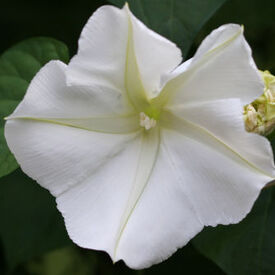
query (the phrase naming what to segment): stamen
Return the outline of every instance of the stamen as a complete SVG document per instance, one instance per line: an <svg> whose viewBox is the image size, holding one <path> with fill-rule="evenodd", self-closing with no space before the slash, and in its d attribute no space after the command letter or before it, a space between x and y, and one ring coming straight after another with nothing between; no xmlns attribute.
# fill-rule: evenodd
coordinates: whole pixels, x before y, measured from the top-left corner
<svg viewBox="0 0 275 275"><path fill-rule="evenodd" d="M146 128L144 129L148 130L156 126L156 120L147 116L144 112L141 112L140 115L140 126Z"/></svg>
<svg viewBox="0 0 275 275"><path fill-rule="evenodd" d="M274 102L274 99L272 93L270 89L267 89L265 93L266 99L267 97L268 102Z"/></svg>

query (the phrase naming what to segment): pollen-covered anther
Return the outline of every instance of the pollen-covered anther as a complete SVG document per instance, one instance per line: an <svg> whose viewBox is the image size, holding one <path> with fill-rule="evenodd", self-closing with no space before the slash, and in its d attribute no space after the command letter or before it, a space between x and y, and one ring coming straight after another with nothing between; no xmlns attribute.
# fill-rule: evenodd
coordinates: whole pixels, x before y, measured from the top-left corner
<svg viewBox="0 0 275 275"><path fill-rule="evenodd" d="M265 93L264 94L266 98L268 101L269 102L271 103L274 102L274 98L270 89L267 89Z"/></svg>
<svg viewBox="0 0 275 275"><path fill-rule="evenodd" d="M151 118L148 116L143 112L141 112L140 115L140 126L146 128L144 129L148 130L156 126L156 120L152 118Z"/></svg>

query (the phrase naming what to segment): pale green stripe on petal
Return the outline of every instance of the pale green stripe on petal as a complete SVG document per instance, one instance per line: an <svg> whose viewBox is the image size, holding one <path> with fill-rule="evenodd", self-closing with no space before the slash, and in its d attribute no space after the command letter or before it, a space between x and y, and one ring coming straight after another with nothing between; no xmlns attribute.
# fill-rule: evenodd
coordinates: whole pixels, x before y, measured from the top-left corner
<svg viewBox="0 0 275 275"><path fill-rule="evenodd" d="M142 138L139 156L135 177L129 197L125 209L124 213L122 216L120 226L118 230L115 248L114 253L114 261L119 260L116 259L117 251L119 248L119 244L125 230L128 222L135 209L149 181L156 162L159 150L160 144L160 130L158 126L147 131L145 129Z"/></svg>
<svg viewBox="0 0 275 275"><path fill-rule="evenodd" d="M180 91L179 88L180 86L184 86L184 83L191 78L198 69L206 64L212 59L233 43L243 32L243 28L240 28L236 33L221 44L205 53L203 55L196 59L193 58L189 68L183 73L179 75L167 82L163 89L158 97L153 99L151 103L157 107L161 107L167 103L175 94Z"/></svg>
<svg viewBox="0 0 275 275"><path fill-rule="evenodd" d="M274 177L255 165L244 157L238 152L219 138L206 129L197 124L176 115L175 115L168 111L164 111L162 115L161 124L162 127L174 130L183 135L192 139L196 140L201 143L204 143L211 147L215 150L222 152L230 158L234 158L237 162L238 161L251 168L259 173L268 177L274 180Z"/></svg>
<svg viewBox="0 0 275 275"><path fill-rule="evenodd" d="M149 105L145 90L142 82L141 77L139 70L136 56L135 51L133 32L133 28L131 18L130 12L127 3L124 8L126 10L128 17L128 37L126 54L125 75L125 86L129 101L130 101L137 111L141 111L146 109Z"/></svg>
<svg viewBox="0 0 275 275"><path fill-rule="evenodd" d="M10 117L6 118L7 120L14 119L18 119L38 121L48 123L57 124L63 126L78 128L84 130L92 131L97 132L103 133L118 134L125 134L137 131L140 129L139 122L139 116L136 114L130 114L132 115L120 116L101 117L79 118L65 118L29 117Z"/></svg>

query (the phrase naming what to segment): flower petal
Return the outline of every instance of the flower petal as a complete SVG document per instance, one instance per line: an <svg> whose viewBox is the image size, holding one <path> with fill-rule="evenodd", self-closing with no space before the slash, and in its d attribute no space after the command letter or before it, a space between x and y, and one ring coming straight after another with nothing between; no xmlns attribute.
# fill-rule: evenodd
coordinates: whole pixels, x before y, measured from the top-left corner
<svg viewBox="0 0 275 275"><path fill-rule="evenodd" d="M184 103L189 104L196 102L201 102L229 98L240 98L243 105L249 103L262 94L263 90L263 82L256 67L251 55L251 50L243 35L243 30L239 25L229 24L221 27L213 31L202 43L189 66L187 70L167 83L163 91L162 97L169 101L170 106Z"/></svg>
<svg viewBox="0 0 275 275"><path fill-rule="evenodd" d="M246 216L263 187L271 178L253 167L227 147L212 136L193 125L167 112L161 121L163 127L161 131L161 141L160 150L155 168L144 192L124 232L117 255L133 268L144 268L164 260L194 237L204 226L211 225L237 223Z"/></svg>
<svg viewBox="0 0 275 275"><path fill-rule="evenodd" d="M15 116L41 116L71 118L94 116L118 115L134 112L130 105L123 104L120 91L109 87L92 85L91 87L76 86L68 87L66 84L66 75L67 65L59 61L51 61L44 66L36 75L32 81L25 96L23 101L17 108L13 114Z"/></svg>
<svg viewBox="0 0 275 275"><path fill-rule="evenodd" d="M15 156L23 171L32 178L36 180L40 185L48 189L53 195L57 196L86 180L88 178L107 162L112 162L114 157L124 150L129 142L133 141L136 137L138 133L126 134L122 135L118 134L110 134L96 133L71 127L31 120L22 120L16 119L7 121L5 127L5 134L8 145Z"/></svg>
<svg viewBox="0 0 275 275"><path fill-rule="evenodd" d="M79 49L77 54L72 60L69 65L68 72L68 80L70 84L89 85L100 84L100 86L115 87L125 94L125 69L129 29L132 24L134 46L135 54L141 77L145 89L149 94L158 90L160 78L161 74L167 73L177 66L181 61L181 55L180 51L174 44L150 30L142 23L131 14L126 5L122 10L111 6L103 6L96 11L89 20L82 32L79 42Z"/></svg>
<svg viewBox="0 0 275 275"><path fill-rule="evenodd" d="M185 193L184 186L187 183L182 183L175 172L163 144L163 135L162 133L160 148L156 164L149 181L125 229L117 252L117 258L122 260L130 267L136 269L140 269L149 267L154 264L161 262L169 257L179 248L183 246L203 228L203 224L198 220L192 203Z"/></svg>
<svg viewBox="0 0 275 275"><path fill-rule="evenodd" d="M115 91L100 87L94 87L95 91L87 88L71 86L71 87L66 86L66 82L65 73L67 66L61 62L57 61L52 61L42 68L32 81L23 100L18 106L14 112L8 119L26 119L58 124L94 131L109 133L123 133L136 131L140 128L138 114L134 113L133 108L123 103L121 96Z"/></svg>
<svg viewBox="0 0 275 275"><path fill-rule="evenodd" d="M127 227L129 220L133 214L135 209L149 181L153 170L154 170L158 155L159 151L160 142L159 131L158 127L148 131L144 131L142 141L135 177L125 210L121 219L120 227L118 229L118 233L116 239L116 243L114 253L114 260L117 260L117 253L119 253L120 240L123 238L123 234Z"/></svg>
<svg viewBox="0 0 275 275"><path fill-rule="evenodd" d="M224 100L220 100L191 105L181 105L169 110L173 113L192 124L202 131L204 131L233 151L237 154L252 166L271 177L275 177L275 173L272 149L269 142L265 137L252 133L248 133L245 129L243 117L242 113L243 109L242 102L238 99L228 99Z"/></svg>
<svg viewBox="0 0 275 275"><path fill-rule="evenodd" d="M130 13L126 4L125 8L128 15L128 20L129 24L127 37L128 36L126 52L125 73L124 78L125 76L125 84L126 94L129 100L134 107L139 113L147 109L149 105L146 91L142 82L139 68L135 51L134 38L134 33L133 26Z"/></svg>
<svg viewBox="0 0 275 275"><path fill-rule="evenodd" d="M159 147L159 129L156 128L143 134L141 142L136 140L127 146L127 149L115 156L113 160L100 168L82 183L62 194L57 199L58 207L65 218L67 229L71 238L79 245L83 247L107 251L114 261L120 260L120 242L123 238L129 222L135 213L135 208L139 204L154 167ZM132 250L127 252L132 255Z"/></svg>
<svg viewBox="0 0 275 275"><path fill-rule="evenodd" d="M120 241L124 236L125 232L146 187L154 167L159 147L159 131L158 127L143 132L142 139L140 134L116 135L97 133L51 123L22 119L14 119L6 121L5 132L8 144L25 173L37 181L41 185L49 190L57 199L58 208L63 214L69 235L74 242L83 247L107 251L115 262L120 259Z"/></svg>
<svg viewBox="0 0 275 275"><path fill-rule="evenodd" d="M72 127L95 132L111 134L126 134L139 131L140 127L138 123L139 119L139 115L130 115L132 116L110 117L100 117L98 118L94 117L73 119L65 118L58 118L36 117L30 117L18 116L19 117L12 116L5 119L10 120L14 119L21 120L28 120L49 123L63 126Z"/></svg>
<svg viewBox="0 0 275 275"><path fill-rule="evenodd" d="M124 8L128 11L132 25L133 35L133 41L135 53L142 81L149 98L157 95L160 90L160 84L161 76L170 72L180 64L182 60L181 53L180 49L173 43L160 35L149 29L140 21L133 15L126 5Z"/></svg>
<svg viewBox="0 0 275 275"><path fill-rule="evenodd" d="M211 225L235 223L239 222L250 211L253 204L264 185L274 178L255 168L232 150L206 131L187 121L169 114L164 123L168 128L167 133L163 141L166 145L175 168L178 172L178 176L186 183L186 194L194 204L198 219L205 225Z"/></svg>
<svg viewBox="0 0 275 275"><path fill-rule="evenodd" d="M124 235L121 239L117 256L122 259L132 268L144 268L167 258L179 248L183 246L205 226L210 225L237 223L247 215L265 183L272 179L255 169L233 152L214 138L190 124L168 115L167 122L163 122L167 129L162 129L160 150L156 166L139 202L125 230Z"/></svg>
<svg viewBox="0 0 275 275"><path fill-rule="evenodd" d="M260 172L252 167L233 152L213 138L189 124L179 120L179 121L174 120L173 130L164 131L163 143L165 144L168 155L184 191L186 195L192 203L196 213L196 217L202 224L214 226L218 224L225 224L236 223L243 219L250 210L254 202L258 196L263 186L272 178Z"/></svg>

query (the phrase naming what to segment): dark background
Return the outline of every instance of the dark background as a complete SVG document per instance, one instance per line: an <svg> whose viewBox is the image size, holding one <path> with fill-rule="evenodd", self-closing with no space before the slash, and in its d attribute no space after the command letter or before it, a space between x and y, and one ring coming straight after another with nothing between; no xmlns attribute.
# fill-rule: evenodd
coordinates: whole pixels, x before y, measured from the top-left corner
<svg viewBox="0 0 275 275"><path fill-rule="evenodd" d="M2 1L0 15L1 40L0 47L0 53L15 43L27 38L37 36L47 36L55 38L64 42L68 45L71 55L75 54L77 47L78 38L85 23L96 8L107 3L107 1L95 0L80 0L76 1L68 0L61 0L57 1L53 0L42 1L30 0L13 0L9 1ZM189 55L190 57L194 51L204 37L213 29L225 23L238 23L244 25L246 37L253 50L255 61L260 69L268 69L275 72L275 9L274 0L228 0L223 6L210 20L203 28L197 38L196 43Z"/></svg>
<svg viewBox="0 0 275 275"><path fill-rule="evenodd" d="M59 0L38 1L32 0L25 1L19 0L1 1L0 20L1 39L0 48L1 53L16 43L27 38L38 36L49 36L62 41L69 46L71 57L76 53L78 37L85 23L96 8L107 3L106 1L96 0ZM46 259L41 256L18 266L9 274L57 275L88 274L156 274L224 274L216 265L197 252L191 244L179 251L166 262L150 269L150 273L143 271L131 271L120 262L113 267L111 261L105 253L88 252L69 244L69 250L63 250L60 255L55 254ZM199 33L187 57L191 57L200 42L210 31L224 23L236 23L243 24L245 28L245 35L252 48L255 61L259 68L263 70L268 69L275 74L275 17L274 0L228 0L208 22ZM59 263L64 261L64 257L73 263L74 271L64 271L65 273L55 273ZM0 259L0 275L4 270L5 260L3 255ZM54 270L49 271L49 264Z"/></svg>

